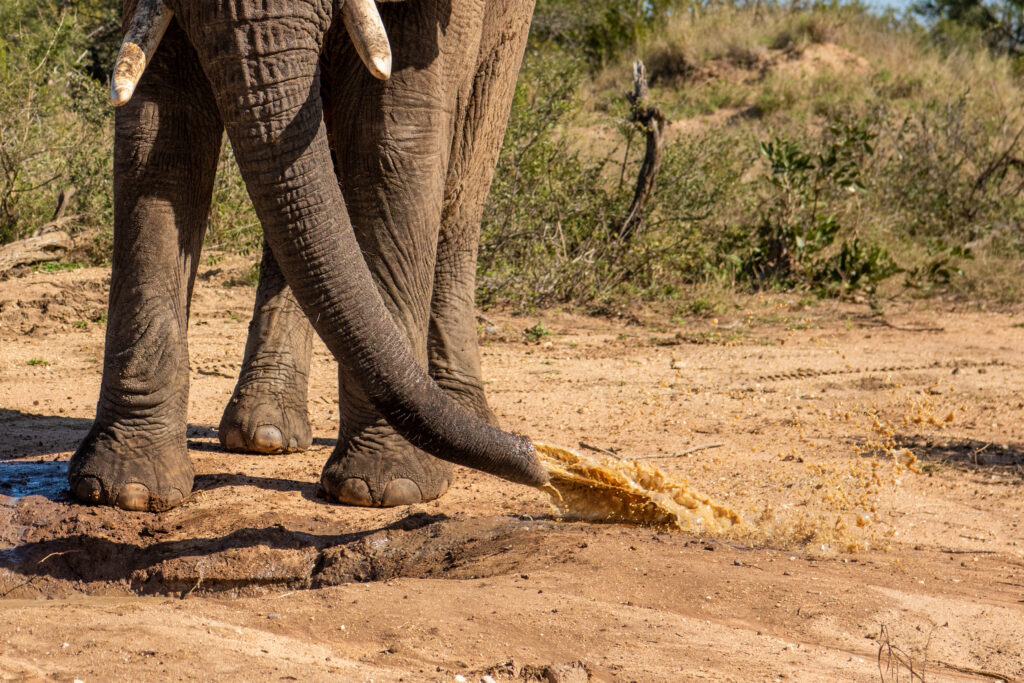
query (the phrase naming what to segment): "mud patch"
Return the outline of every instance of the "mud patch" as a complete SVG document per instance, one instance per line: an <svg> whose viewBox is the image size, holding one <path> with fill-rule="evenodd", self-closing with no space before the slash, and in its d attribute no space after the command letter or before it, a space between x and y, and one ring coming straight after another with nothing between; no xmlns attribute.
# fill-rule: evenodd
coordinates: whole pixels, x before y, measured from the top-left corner
<svg viewBox="0 0 1024 683"><path fill-rule="evenodd" d="M457 579L476 578L516 572L548 562L570 560L555 542L545 551L540 539L570 532L552 522L506 517L451 519L443 515L412 514L382 529L338 536L317 535L277 526L237 530L221 537L156 540L168 530L145 528L132 541L89 510L63 517L68 510L37 497L24 498L16 508L0 507L0 515L6 518L10 548L0 552L0 597L34 597L43 592L49 595L87 594L184 595L228 592L234 595L256 595L269 588L308 589L357 582L385 581L397 577Z"/></svg>

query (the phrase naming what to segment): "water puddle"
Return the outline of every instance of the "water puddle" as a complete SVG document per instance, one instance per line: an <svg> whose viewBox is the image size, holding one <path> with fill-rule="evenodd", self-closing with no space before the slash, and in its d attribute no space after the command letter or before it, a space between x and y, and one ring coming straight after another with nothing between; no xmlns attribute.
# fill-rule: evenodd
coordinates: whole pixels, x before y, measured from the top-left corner
<svg viewBox="0 0 1024 683"><path fill-rule="evenodd" d="M62 498L67 489L67 462L62 460L56 461L31 462L17 461L0 461L0 495L18 498L34 495L40 495L52 500Z"/></svg>

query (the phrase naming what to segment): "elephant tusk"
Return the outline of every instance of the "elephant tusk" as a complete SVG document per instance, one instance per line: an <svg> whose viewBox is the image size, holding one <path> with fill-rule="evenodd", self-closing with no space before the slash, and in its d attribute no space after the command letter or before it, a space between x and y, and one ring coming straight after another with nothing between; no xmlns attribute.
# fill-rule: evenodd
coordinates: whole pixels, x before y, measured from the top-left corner
<svg viewBox="0 0 1024 683"><path fill-rule="evenodd" d="M173 17L173 11L161 0L140 0L126 32L112 73L110 99L113 106L120 107L129 101L147 65L151 60L157 47Z"/></svg>
<svg viewBox="0 0 1024 683"><path fill-rule="evenodd" d="M344 0L341 10L344 24L359 56L373 76L385 81L390 77L392 65L392 53L385 29L374 0Z"/></svg>

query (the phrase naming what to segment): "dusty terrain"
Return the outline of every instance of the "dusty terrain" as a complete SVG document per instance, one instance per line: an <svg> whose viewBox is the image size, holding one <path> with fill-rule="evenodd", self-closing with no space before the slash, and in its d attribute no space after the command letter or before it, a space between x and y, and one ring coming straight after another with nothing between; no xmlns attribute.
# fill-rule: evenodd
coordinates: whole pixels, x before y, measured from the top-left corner
<svg viewBox="0 0 1024 683"><path fill-rule="evenodd" d="M709 318L608 320L548 312L526 318L490 313L481 326L490 399L505 426L548 442L609 448L624 457L663 455L650 462L744 514L749 530L715 538L685 530L568 522L553 517L544 494L464 470L441 501L408 509L366 510L332 505L319 497L316 482L336 430L335 369L323 346L316 348L310 406L316 443L306 454L266 457L220 453L213 429L233 385L252 299L252 288L228 285L233 271L223 264L203 268L195 299L191 332L192 384L189 445L198 473L194 495L182 508L158 516L71 505L65 497L65 463L90 422L100 379L107 274L98 269L17 277L0 284L0 680L84 680L482 680L872 680L919 680L1024 680L1024 321L1012 315L890 305L885 317L871 317L865 306L821 305L807 310L789 296L752 300L748 309ZM522 331L540 321L550 334L532 340Z"/></svg>

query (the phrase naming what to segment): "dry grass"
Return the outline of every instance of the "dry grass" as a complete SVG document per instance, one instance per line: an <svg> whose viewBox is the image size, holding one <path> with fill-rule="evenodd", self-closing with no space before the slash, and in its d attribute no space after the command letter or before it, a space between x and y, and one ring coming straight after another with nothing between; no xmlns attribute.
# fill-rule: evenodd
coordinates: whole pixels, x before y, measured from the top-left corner
<svg viewBox="0 0 1024 683"><path fill-rule="evenodd" d="M1024 235L1018 217L1022 209L1024 141L1024 90L1018 84L1012 62L973 45L949 52L929 43L924 30L873 16L856 7L824 8L792 13L780 8L744 9L717 7L677 13L662 30L645 36L635 51L648 64L654 100L673 121L658 195L650 209L652 232L630 267L634 278L623 287L588 286L582 296L607 302L623 296L653 299L677 296L699 286L725 292L749 285L750 258L761 222L771 209L770 169L757 150L760 141L791 140L812 157L828 140L829 126L867 126L872 147L858 168L863 187L857 192L815 196L816 216L796 218L806 223L830 214L842 226L835 240L819 257L828 260L853 239L885 251L908 273L877 284L878 295L953 293L964 298L984 298L1004 304L1021 301L1019 261L1024 250ZM579 103L563 132L583 168L612 158L595 176L631 179L637 149L608 122L622 116L622 95L630 70L630 55L585 78L576 96ZM515 272L573 273L568 280L577 283L591 276L574 272L572 259L554 260L519 268ZM565 223L540 218L537 226L516 225L539 248ZM521 287L510 297L539 304L581 300L580 292L560 293L558 287L526 300ZM571 194L607 195L592 203L603 210L615 203L616 188L577 186ZM484 277L487 302L502 299L501 290ZM609 216L578 216L581 225L600 226ZM831 295L847 286L840 282L823 286ZM559 186L560 178L545 178L542 187ZM529 217L541 216L541 207L530 207ZM595 261L589 273L599 273L603 264ZM519 252L508 264L524 265Z"/></svg>

